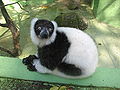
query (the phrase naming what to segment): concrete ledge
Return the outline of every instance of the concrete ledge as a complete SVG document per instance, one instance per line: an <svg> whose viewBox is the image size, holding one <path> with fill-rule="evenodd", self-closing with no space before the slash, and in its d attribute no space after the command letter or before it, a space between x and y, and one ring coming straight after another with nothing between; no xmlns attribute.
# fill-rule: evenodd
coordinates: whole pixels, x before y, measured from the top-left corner
<svg viewBox="0 0 120 90"><path fill-rule="evenodd" d="M24 65L23 65L21 60L17 58L13 58L3 57L0 56L0 76L3 77L8 77L22 79L29 80L33 80L49 82L59 83L70 84L85 86L89 86L104 87L109 87L120 88L120 68L103 68L101 67L97 68L96 73L92 76L88 78L84 79L80 79L72 80L59 77L52 75L46 74L42 74L34 72L32 72L28 71Z"/></svg>

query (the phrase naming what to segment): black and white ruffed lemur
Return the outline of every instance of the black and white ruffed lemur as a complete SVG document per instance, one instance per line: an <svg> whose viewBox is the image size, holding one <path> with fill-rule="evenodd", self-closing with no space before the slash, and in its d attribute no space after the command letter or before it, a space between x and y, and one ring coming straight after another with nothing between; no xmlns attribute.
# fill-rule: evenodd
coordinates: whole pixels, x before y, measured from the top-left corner
<svg viewBox="0 0 120 90"><path fill-rule="evenodd" d="M75 28L65 27L58 27L56 22L54 21L50 21L42 19L34 18L31 22L31 31L30 29L31 38L32 42L38 47L38 51L36 55L31 55L23 59L23 62L27 67L30 71L34 71L42 73L48 73L60 76L62 77L75 79L76 78L83 78L87 77L91 75L95 72L98 61L98 55L97 48L94 41L93 40L89 35L84 32L80 30Z"/></svg>

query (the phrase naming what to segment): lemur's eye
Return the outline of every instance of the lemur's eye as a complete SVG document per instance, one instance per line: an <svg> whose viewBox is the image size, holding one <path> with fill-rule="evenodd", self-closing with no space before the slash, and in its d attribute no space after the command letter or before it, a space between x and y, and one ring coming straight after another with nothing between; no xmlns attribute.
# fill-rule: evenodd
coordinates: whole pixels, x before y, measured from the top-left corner
<svg viewBox="0 0 120 90"><path fill-rule="evenodd" d="M41 30L41 27L38 27L38 30Z"/></svg>
<svg viewBox="0 0 120 90"><path fill-rule="evenodd" d="M49 31L52 31L52 28L49 28Z"/></svg>

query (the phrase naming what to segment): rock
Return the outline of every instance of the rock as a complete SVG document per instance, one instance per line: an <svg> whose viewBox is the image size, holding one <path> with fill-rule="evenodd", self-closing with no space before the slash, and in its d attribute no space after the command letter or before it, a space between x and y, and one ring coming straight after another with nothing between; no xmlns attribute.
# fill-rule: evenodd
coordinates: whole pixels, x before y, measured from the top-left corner
<svg viewBox="0 0 120 90"><path fill-rule="evenodd" d="M87 29L88 25L87 23L83 18L83 17L74 12L69 12L71 13L63 13L55 18L55 20L58 24L59 27L70 27L77 28L81 30L83 30Z"/></svg>

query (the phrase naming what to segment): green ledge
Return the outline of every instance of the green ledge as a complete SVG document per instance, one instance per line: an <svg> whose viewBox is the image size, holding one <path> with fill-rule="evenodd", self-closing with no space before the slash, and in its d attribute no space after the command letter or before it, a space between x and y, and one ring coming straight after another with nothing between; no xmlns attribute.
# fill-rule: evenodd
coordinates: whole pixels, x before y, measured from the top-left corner
<svg viewBox="0 0 120 90"><path fill-rule="evenodd" d="M97 68L96 72L91 77L84 79L67 79L59 77L52 75L46 74L42 74L34 72L32 72L28 71L24 65L22 64L22 60L16 58L0 57L0 77L6 77L22 79L29 80L33 80L49 82L55 83L59 83L70 84L84 86L90 86L103 87L107 87L120 88L120 68L103 68L101 67Z"/></svg>

